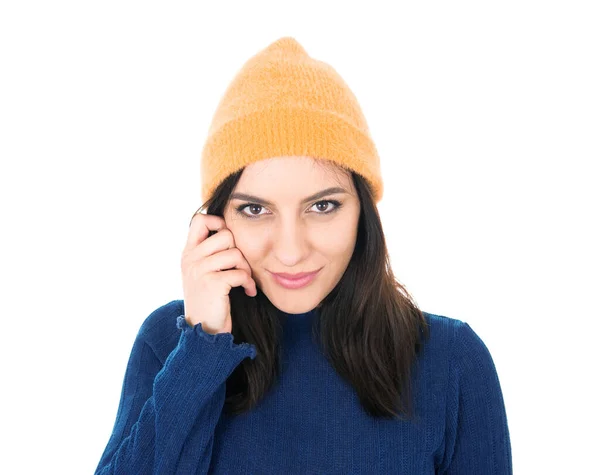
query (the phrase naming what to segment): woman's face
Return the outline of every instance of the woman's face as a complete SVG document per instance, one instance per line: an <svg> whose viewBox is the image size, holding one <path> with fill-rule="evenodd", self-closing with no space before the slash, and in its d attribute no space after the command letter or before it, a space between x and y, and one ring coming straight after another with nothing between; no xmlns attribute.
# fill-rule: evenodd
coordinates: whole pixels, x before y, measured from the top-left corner
<svg viewBox="0 0 600 475"><path fill-rule="evenodd" d="M307 312L318 306L336 285L346 269L354 250L360 213L360 203L350 174L328 162L318 161L310 157L299 157L293 156L262 160L246 167L232 194L224 214L226 225L232 231L236 245L249 263L255 283L277 308L287 313L295 314ZM317 276L306 286L296 289L289 289L279 284L270 273L283 273L294 274L319 270ZM309 197L330 188L341 188L340 192L332 192L304 201ZM248 199L241 195L253 196Z"/></svg>

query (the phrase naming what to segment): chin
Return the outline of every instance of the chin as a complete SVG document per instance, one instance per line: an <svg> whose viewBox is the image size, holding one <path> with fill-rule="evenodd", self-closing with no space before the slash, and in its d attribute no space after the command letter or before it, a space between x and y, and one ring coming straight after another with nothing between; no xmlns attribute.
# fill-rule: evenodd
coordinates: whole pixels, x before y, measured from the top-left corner
<svg viewBox="0 0 600 475"><path fill-rule="evenodd" d="M308 298L304 298L301 296L279 296L280 298L266 294L271 303L280 311L290 314L299 314L306 313L312 310L316 307L320 305L321 300Z"/></svg>

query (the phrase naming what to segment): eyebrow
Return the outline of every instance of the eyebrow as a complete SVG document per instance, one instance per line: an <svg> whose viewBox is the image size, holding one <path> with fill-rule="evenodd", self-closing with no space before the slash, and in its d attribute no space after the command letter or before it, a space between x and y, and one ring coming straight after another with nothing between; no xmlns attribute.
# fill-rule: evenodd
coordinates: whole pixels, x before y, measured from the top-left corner
<svg viewBox="0 0 600 475"><path fill-rule="evenodd" d="M331 194L342 193L348 194L348 191L346 189L339 187L331 187L316 193L303 199L301 203L303 204L320 198ZM231 195L231 199L235 199L251 201L257 204L273 206L274 204L262 198L255 196L243 193L234 193Z"/></svg>

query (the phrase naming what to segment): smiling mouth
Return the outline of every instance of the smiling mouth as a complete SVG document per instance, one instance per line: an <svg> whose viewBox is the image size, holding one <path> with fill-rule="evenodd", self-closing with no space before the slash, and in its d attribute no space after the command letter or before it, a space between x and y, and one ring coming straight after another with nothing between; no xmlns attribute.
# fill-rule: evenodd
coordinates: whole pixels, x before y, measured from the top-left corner
<svg viewBox="0 0 600 475"><path fill-rule="evenodd" d="M277 276L285 279L290 280L300 279L317 273L320 269L318 269L318 270L310 272L299 273L295 274L281 273L271 273Z"/></svg>
<svg viewBox="0 0 600 475"><path fill-rule="evenodd" d="M307 285L314 280L321 269L310 273L295 274L295 276L301 276L299 277L291 278L287 278L279 274L271 273L275 281L281 286L288 289L299 289Z"/></svg>

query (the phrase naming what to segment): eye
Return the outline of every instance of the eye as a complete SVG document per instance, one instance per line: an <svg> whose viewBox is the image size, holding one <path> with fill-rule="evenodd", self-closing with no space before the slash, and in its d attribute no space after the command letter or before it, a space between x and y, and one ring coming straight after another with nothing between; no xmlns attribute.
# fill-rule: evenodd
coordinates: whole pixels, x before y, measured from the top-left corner
<svg viewBox="0 0 600 475"><path fill-rule="evenodd" d="M256 210L257 208L261 209L263 208L262 206L258 204L250 203L251 204L246 204L242 205L237 208L237 212L243 216L249 218L253 219L259 216L260 214L261 213L256 214L252 212L251 213L250 215L249 215L243 211L245 208L249 208L252 210Z"/></svg>
<svg viewBox="0 0 600 475"><path fill-rule="evenodd" d="M316 214L327 214L331 213L336 210L340 207L340 203L338 201L330 200L326 200L324 201L320 201L314 204L313 207L315 206L319 207L319 205L325 205L325 209L329 209L329 204L333 204L334 206L330 209L327 211L323 211L321 206L321 210Z"/></svg>
<svg viewBox="0 0 600 475"><path fill-rule="evenodd" d="M341 207L341 203L336 200L322 200L315 203L310 208L316 207L322 210L315 213L318 215L326 215L332 213L336 211ZM250 214L243 211L247 208L254 211L264 209L264 206L254 203L246 203L241 205L236 208L237 213L247 218L252 219L257 219L261 215L260 210L258 213L250 212ZM323 207L322 204L328 205L324 208L328 209L330 203L335 206L327 211L322 211ZM267 213L261 213L264 214L269 214Z"/></svg>

